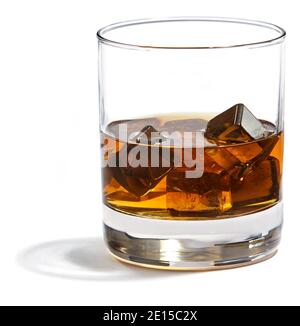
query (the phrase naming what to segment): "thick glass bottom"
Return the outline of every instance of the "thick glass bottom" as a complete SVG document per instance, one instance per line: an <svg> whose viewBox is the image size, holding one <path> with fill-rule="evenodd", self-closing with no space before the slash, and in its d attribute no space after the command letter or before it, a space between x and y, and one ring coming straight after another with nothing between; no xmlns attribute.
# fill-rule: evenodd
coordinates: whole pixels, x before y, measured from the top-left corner
<svg viewBox="0 0 300 326"><path fill-rule="evenodd" d="M240 267L260 262L272 257L276 252L280 239L282 220L282 204L280 203L272 207L260 212L239 217L221 220L199 221L178 221L149 219L123 214L104 206L104 213L105 237L108 248L115 257L126 262L145 267L164 269L185 270L210 270Z"/></svg>

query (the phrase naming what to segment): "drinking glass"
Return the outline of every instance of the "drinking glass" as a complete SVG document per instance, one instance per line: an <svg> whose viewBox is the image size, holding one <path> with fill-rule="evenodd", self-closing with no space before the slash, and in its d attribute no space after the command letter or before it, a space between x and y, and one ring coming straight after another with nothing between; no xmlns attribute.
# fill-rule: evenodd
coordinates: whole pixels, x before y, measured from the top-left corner
<svg viewBox="0 0 300 326"><path fill-rule="evenodd" d="M99 47L99 91L104 235L108 249L116 258L133 264L163 269L208 270L242 266L262 261L271 257L276 253L280 238L283 215L281 186L283 157L284 61L285 30L270 23L240 19L201 17L175 17L173 18L136 20L118 23L100 29L97 34Z"/></svg>

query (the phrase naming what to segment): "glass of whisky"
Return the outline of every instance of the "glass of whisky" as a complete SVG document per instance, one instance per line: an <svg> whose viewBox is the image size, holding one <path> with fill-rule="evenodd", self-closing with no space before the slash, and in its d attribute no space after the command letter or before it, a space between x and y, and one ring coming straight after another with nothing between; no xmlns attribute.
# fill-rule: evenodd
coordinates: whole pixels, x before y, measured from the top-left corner
<svg viewBox="0 0 300 326"><path fill-rule="evenodd" d="M108 250L119 260L142 266L165 269L192 270L210 270L237 267L256 263L272 257L276 253L280 239L283 215L281 186L283 162L284 58L285 30L273 24L249 20L205 17L175 17L162 19L148 19L117 23L100 29L97 34L99 46L99 91L104 235Z"/></svg>

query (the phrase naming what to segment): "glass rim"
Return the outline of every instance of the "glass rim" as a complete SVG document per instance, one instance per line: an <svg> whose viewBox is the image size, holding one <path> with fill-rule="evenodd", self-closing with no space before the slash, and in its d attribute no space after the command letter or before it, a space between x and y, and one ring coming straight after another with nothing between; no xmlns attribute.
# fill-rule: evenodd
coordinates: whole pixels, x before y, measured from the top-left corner
<svg viewBox="0 0 300 326"><path fill-rule="evenodd" d="M105 26L98 30L97 37L101 43L121 48L138 49L186 49L215 49L238 48L244 47L253 48L267 46L282 43L286 36L286 32L284 29L277 25L263 21L238 18L216 17L194 16L173 16L175 17L153 18L149 18L132 20L122 21ZM116 41L105 36L105 33L125 27L144 24L178 22L215 22L239 24L243 24L255 26L257 27L270 29L278 33L278 36L255 42L249 42L217 46L175 46L145 45Z"/></svg>

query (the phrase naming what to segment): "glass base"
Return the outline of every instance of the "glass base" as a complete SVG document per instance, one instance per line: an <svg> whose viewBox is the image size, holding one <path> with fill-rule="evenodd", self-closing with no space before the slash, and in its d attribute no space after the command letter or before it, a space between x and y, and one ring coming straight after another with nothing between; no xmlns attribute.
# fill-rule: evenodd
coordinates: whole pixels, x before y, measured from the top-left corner
<svg viewBox="0 0 300 326"><path fill-rule="evenodd" d="M225 219L204 221L178 221L150 219L127 215L113 210L105 206L104 211L105 238L108 248L113 255L120 260L133 264L145 267L164 269L183 270L210 270L240 267L260 262L272 257L276 253L280 238L282 222L282 204L280 203L272 207L260 212L239 217Z"/></svg>

